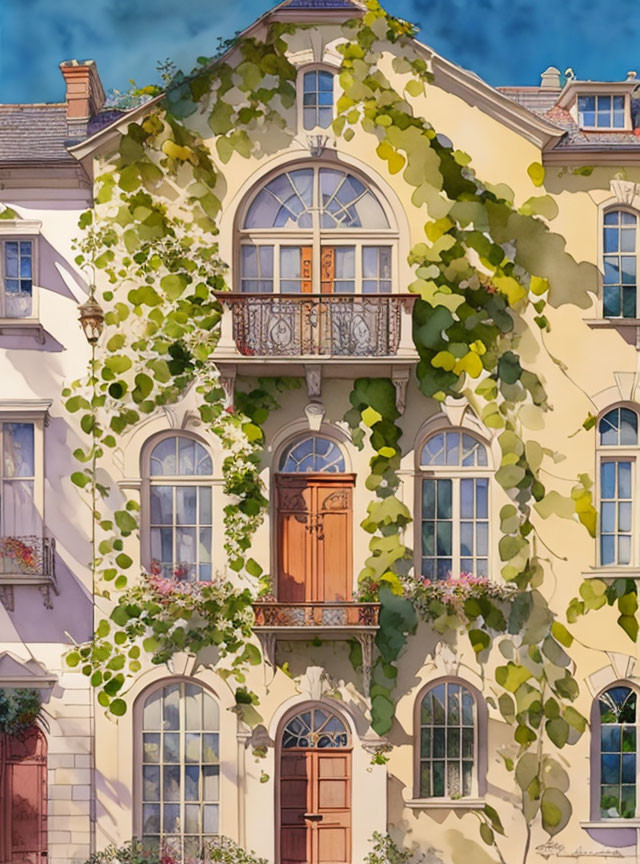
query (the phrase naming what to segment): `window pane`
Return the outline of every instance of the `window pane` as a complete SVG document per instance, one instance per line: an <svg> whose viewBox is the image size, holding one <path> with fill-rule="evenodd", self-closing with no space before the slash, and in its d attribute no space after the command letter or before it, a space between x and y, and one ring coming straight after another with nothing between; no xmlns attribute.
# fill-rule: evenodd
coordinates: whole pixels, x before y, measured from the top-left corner
<svg viewBox="0 0 640 864"><path fill-rule="evenodd" d="M30 423L2 423L4 459L4 477L35 477L34 451L34 425Z"/></svg>

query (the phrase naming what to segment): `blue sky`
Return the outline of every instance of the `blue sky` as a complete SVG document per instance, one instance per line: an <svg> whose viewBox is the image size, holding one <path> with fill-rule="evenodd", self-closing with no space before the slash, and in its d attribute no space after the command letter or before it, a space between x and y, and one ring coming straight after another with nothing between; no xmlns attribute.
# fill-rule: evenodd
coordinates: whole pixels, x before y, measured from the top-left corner
<svg viewBox="0 0 640 864"><path fill-rule="evenodd" d="M0 0L0 102L58 101L63 98L63 84L57 65L63 58L96 59L105 89L127 89L130 77L140 85L157 81L156 62L171 57L180 68L191 69L197 56L214 54L218 37L229 37L272 5L268 0L53 0ZM453 61L478 73L491 84L537 84L541 70L552 64L563 70L571 66L579 78L622 80L629 69L639 68L638 39L640 32L640 3L636 0L386 0L390 11L419 25L422 40Z"/></svg>

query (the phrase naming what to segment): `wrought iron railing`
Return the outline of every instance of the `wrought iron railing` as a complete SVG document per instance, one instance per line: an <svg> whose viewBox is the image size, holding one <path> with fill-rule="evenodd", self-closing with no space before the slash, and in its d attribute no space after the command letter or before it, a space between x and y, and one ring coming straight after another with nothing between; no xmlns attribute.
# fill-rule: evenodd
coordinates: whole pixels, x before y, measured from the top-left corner
<svg viewBox="0 0 640 864"><path fill-rule="evenodd" d="M380 604L371 602L363 603L354 601L348 602L304 602L294 603L270 601L254 602L255 627L282 628L322 628L366 627L373 628L378 626Z"/></svg>
<svg viewBox="0 0 640 864"><path fill-rule="evenodd" d="M224 303L230 304L233 318L233 336L238 351L245 356L288 356L384 357L397 355L400 338L402 305L411 299L400 295L256 295L228 293L220 297Z"/></svg>
<svg viewBox="0 0 640 864"><path fill-rule="evenodd" d="M0 576L30 576L55 577L55 539L34 535L21 535L19 536L0 536Z"/></svg>

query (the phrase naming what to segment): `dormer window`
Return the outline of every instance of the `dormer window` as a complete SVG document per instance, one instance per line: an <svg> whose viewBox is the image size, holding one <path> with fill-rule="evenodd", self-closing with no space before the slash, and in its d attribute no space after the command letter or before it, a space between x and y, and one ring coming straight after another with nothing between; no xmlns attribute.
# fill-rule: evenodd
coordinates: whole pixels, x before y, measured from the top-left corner
<svg viewBox="0 0 640 864"><path fill-rule="evenodd" d="M334 74L326 70L316 69L303 73L303 95L302 102L303 128L308 131L318 128L326 129L330 126L334 118L333 86Z"/></svg>
<svg viewBox="0 0 640 864"><path fill-rule="evenodd" d="M584 129L625 129L625 96L599 95L578 95L578 104L579 126Z"/></svg>

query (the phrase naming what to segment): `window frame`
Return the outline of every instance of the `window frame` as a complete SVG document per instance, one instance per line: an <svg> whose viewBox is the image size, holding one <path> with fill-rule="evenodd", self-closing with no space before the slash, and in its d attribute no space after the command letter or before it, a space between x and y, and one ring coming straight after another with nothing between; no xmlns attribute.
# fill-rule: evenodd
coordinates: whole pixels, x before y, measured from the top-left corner
<svg viewBox="0 0 640 864"><path fill-rule="evenodd" d="M300 133L310 135L316 134L333 135L332 124L336 116L336 85L340 69L328 63L314 63L312 64L306 64L298 69L296 84L297 122L297 127ZM332 75L333 79L332 98L331 111L332 109L332 122L326 127L316 125L309 129L305 128L304 123L304 80L306 74L313 72L326 72ZM317 117L318 106L315 106L316 115Z"/></svg>
<svg viewBox="0 0 640 864"><path fill-rule="evenodd" d="M614 201L601 209L599 215L599 247L600 295L599 299L600 307L600 317L606 321L611 321L620 324L628 323L632 324L640 318L640 242L639 238L640 232L640 211L631 206ZM613 212L623 212L634 216L636 220L635 229L635 246L633 254L636 262L636 317L614 316L606 316L604 309L605 273L605 257L609 254L624 254L620 253L607 253L605 249L604 234L606 226L604 217Z"/></svg>
<svg viewBox="0 0 640 864"><path fill-rule="evenodd" d="M487 559L487 577L491 579L495 560L494 549L494 522L492 518L493 490L493 477L495 472L490 443L476 432L464 426L439 425L431 427L419 440L416 449L415 498L414 513L418 514L414 524L417 535L414 545L414 571L417 578L422 578L422 565L423 479L452 479L452 575L458 576L460 572L460 524L461 520L460 509L460 488L462 479L487 479L488 546ZM456 432L467 435L483 446L487 454L487 466L425 466L421 465L423 449L429 440L439 434L444 434L448 432ZM454 515L454 505L457 501L457 519Z"/></svg>
<svg viewBox="0 0 640 864"><path fill-rule="evenodd" d="M216 553L220 548L220 520L215 518L222 510L222 496L224 480L216 475L215 471L217 462L214 457L214 450L210 443L198 435L187 430L174 428L165 430L152 436L145 441L141 455L141 505L140 558L142 567L149 573L151 565L151 487L161 485L174 486L209 486L211 490L212 539L211 558L211 578L214 579L218 561ZM157 445L168 438L181 437L195 441L205 448L211 459L214 473L210 475L152 475L150 469L151 455Z"/></svg>
<svg viewBox="0 0 640 864"><path fill-rule="evenodd" d="M414 704L413 765L413 806L428 806L448 808L468 807L483 801L487 791L488 745L488 708L481 691L465 679L454 675L444 675L426 682L417 693ZM442 684L456 684L470 692L475 705L474 768L472 775L472 795L455 798L448 796L421 798L420 778L422 757L421 746L421 715L422 703L427 693Z"/></svg>
<svg viewBox="0 0 640 864"><path fill-rule="evenodd" d="M398 292L399 280L399 264L398 253L399 235L395 215L381 190L352 166L344 163L317 159L310 159L284 165L260 178L251 188L237 214L234 236L234 272L232 281L234 293L245 296L254 296L253 292L242 292L242 246L273 246L273 290L256 295L266 297L275 295L302 296L297 293L290 295L280 291L280 247L312 247L312 291L305 296L321 296L321 251L323 247L355 247L354 293L340 294L336 296L389 296ZM280 175L305 168L314 170L314 197L313 212L317 213L317 195L319 191L319 171L323 168L351 174L374 195L386 217L389 227L378 229L354 228L321 228L317 216L311 228L243 228L248 211L259 192L270 182ZM391 290L389 294L362 294L362 249L367 246L389 246L391 253Z"/></svg>
<svg viewBox="0 0 640 864"><path fill-rule="evenodd" d="M597 504L598 514L596 538L596 569L603 571L615 570L622 573L636 570L640 562L640 544L638 543L637 532L633 530L638 512L638 499L640 480L638 465L640 454L640 410L632 403L625 402L612 404L599 413L595 428L596 432L596 447L595 500ZM620 462L627 461L631 463L631 548L629 564L602 564L601 532L602 528L602 485L601 470L603 462ZM638 443L634 445L604 445L600 443L600 423L607 414L616 409L625 409L633 411L636 415L638 424Z"/></svg>
<svg viewBox="0 0 640 864"><path fill-rule="evenodd" d="M133 704L132 793L132 805L133 836L143 838L143 753L144 707L149 697L171 685L196 685L216 702L218 709L218 763L219 768L218 809L218 836L224 836L223 808L225 781L223 767L228 761L225 757L222 745L224 721L224 705L216 692L199 678L180 676L162 677L147 686L138 693ZM180 803L184 803L184 789ZM185 760L175 764L185 765ZM184 836L176 833L175 837ZM160 760L159 765L165 764ZM229 808L234 807L231 802Z"/></svg>
<svg viewBox="0 0 640 864"><path fill-rule="evenodd" d="M631 127L630 98L628 93L620 93L610 89L605 91L599 90L588 89L576 93L575 107L577 123L580 130L598 132L604 131L615 132L622 132L629 131ZM605 126L597 125L598 107L598 100L607 97L611 99L611 122L613 122L614 113L613 100L616 97L624 99L623 113L624 111L624 121L622 126ZM579 104L580 98L591 97L595 99L594 115L596 120L596 125L589 126L583 125L580 121L580 109Z"/></svg>
<svg viewBox="0 0 640 864"><path fill-rule="evenodd" d="M626 826L633 827L640 819L640 797L638 793L640 789L640 688L633 682L627 679L621 678L609 682L597 692L592 701L590 720L590 817L592 821L604 827ZM636 778L635 782L636 794L636 811L633 817L613 817L609 818L601 816L601 733L602 727L599 703L602 696L608 691L617 687L627 687L636 693L636 719L635 723L636 733Z"/></svg>
<svg viewBox="0 0 640 864"><path fill-rule="evenodd" d="M0 321L3 327L26 325L39 323L39 312L40 259L39 238L41 223L28 221L8 220L4 223L0 220ZM6 242L30 242L32 246L32 291L31 295L32 301L31 315L23 317L7 316L5 312L5 246Z"/></svg>
<svg viewBox="0 0 640 864"><path fill-rule="evenodd" d="M44 537L46 524L45 513L45 458L44 447L45 429L49 421L50 400L33 400L32 405L29 400L0 400L0 424L11 423L23 423L32 424L34 428L34 489L33 500L35 509L40 518L40 535ZM4 525L0 511L0 536L4 536ZM0 458L3 458L1 451Z"/></svg>

